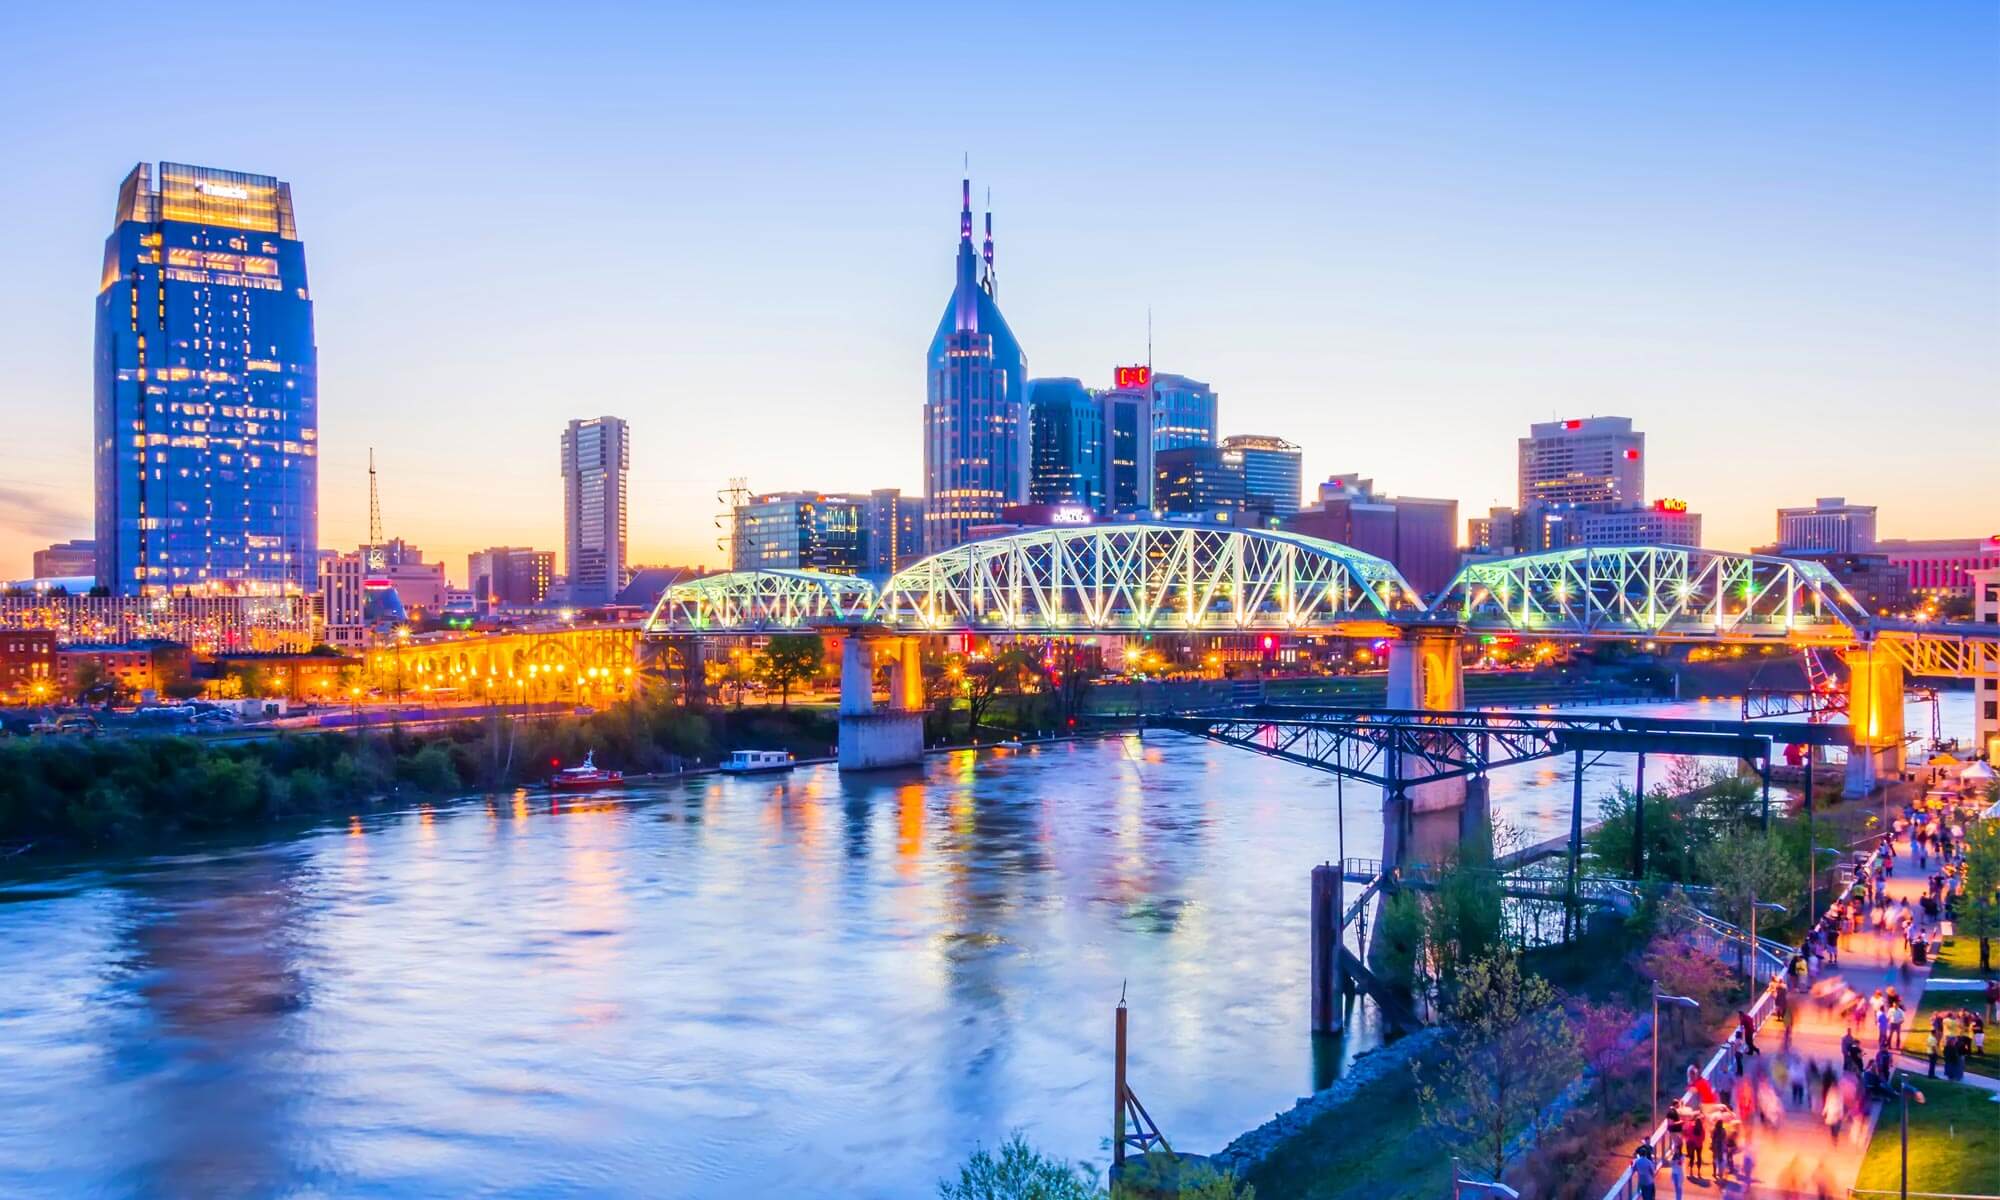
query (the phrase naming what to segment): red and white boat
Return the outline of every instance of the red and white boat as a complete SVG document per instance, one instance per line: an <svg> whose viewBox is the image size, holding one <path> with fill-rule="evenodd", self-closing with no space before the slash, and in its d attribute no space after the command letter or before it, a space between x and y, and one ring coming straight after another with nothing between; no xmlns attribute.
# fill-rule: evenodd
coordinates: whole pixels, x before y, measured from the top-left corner
<svg viewBox="0 0 2000 1200"><path fill-rule="evenodd" d="M554 774L550 780L550 787L557 791L582 791L623 784L623 776L621 771L597 768L594 763L594 751L590 751L581 765L564 769Z"/></svg>

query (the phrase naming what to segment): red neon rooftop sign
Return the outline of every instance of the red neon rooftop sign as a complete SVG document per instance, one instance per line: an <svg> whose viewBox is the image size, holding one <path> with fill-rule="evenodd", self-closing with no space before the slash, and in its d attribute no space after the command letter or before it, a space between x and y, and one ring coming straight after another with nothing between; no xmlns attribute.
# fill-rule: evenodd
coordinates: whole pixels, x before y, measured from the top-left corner
<svg viewBox="0 0 2000 1200"><path fill-rule="evenodd" d="M1151 374L1151 367L1143 365L1119 366L1114 368L1114 386L1119 389L1144 388L1150 386Z"/></svg>

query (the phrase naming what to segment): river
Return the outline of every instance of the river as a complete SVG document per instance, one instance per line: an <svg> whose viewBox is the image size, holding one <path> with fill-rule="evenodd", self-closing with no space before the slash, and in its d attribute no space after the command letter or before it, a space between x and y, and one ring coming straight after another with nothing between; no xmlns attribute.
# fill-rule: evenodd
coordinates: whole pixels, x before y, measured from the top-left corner
<svg viewBox="0 0 2000 1200"><path fill-rule="evenodd" d="M1247 753L1160 734L936 757L901 779L844 780L829 766L752 779L698 778L585 804L526 795L404 809L253 842L228 841L111 862L15 864L0 893L0 1196L910 1196L930 1194L971 1148L1021 1128L1041 1147L1103 1164L1109 1126L1111 1015L1122 987L1131 998L1132 1084L1177 1147L1210 1151L1305 1093L1376 1036L1367 1021L1317 1062L1305 1027L1308 868L1336 852L1336 788L1332 778ZM1567 828L1569 766L1551 761L1504 771L1493 785L1495 815L1535 840ZM1349 855L1379 851L1379 797L1345 788ZM1734 700L1643 707L1644 714L1735 716ZM1591 772L1589 805L1630 770L1616 761ZM1969 731L1969 695L1946 696L1946 728Z"/></svg>

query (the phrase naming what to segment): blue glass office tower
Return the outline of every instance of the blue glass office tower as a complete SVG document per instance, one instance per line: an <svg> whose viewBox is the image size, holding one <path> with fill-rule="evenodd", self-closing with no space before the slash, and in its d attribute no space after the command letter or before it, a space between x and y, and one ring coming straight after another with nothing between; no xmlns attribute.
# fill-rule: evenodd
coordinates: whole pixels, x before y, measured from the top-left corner
<svg viewBox="0 0 2000 1200"><path fill-rule="evenodd" d="M1212 447L1217 444L1218 400L1216 393L1208 384L1178 375L1156 373L1150 378L1153 401L1153 447L1157 451L1196 447Z"/></svg>
<svg viewBox="0 0 2000 1200"><path fill-rule="evenodd" d="M139 164L124 180L105 253L96 316L94 447L98 579L115 593L308 591L316 585L317 529L316 359L310 294L288 184L270 177L169 163Z"/></svg>
<svg viewBox="0 0 2000 1200"><path fill-rule="evenodd" d="M924 410L926 487L925 549L933 553L961 543L969 526L998 520L1001 507L1027 501L1030 463L1024 354L996 304L991 213L987 217L982 269L973 247L969 179L963 185L956 285L926 355L927 396Z"/></svg>
<svg viewBox="0 0 2000 1200"><path fill-rule="evenodd" d="M1081 504L1095 511L1104 509L1106 468L1105 415L1097 399L1075 378L1032 379L1028 385L1031 455L1030 502L1034 504Z"/></svg>

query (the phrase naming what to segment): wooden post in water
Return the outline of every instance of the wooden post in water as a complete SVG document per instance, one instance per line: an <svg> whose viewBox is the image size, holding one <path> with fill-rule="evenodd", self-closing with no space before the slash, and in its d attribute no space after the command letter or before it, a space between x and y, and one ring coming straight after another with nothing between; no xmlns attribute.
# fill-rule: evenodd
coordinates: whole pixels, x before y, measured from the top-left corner
<svg viewBox="0 0 2000 1200"><path fill-rule="evenodd" d="M1122 995L1115 1016L1114 1117L1113 1140L1113 1169L1123 1166L1126 1143L1125 1124L1127 1022L1127 1008Z"/></svg>
<svg viewBox="0 0 2000 1200"><path fill-rule="evenodd" d="M1339 952L1341 939L1339 900L1341 868L1323 864L1312 868L1310 909L1311 925L1311 1027L1313 1033L1336 1033L1340 1031L1342 1005Z"/></svg>

